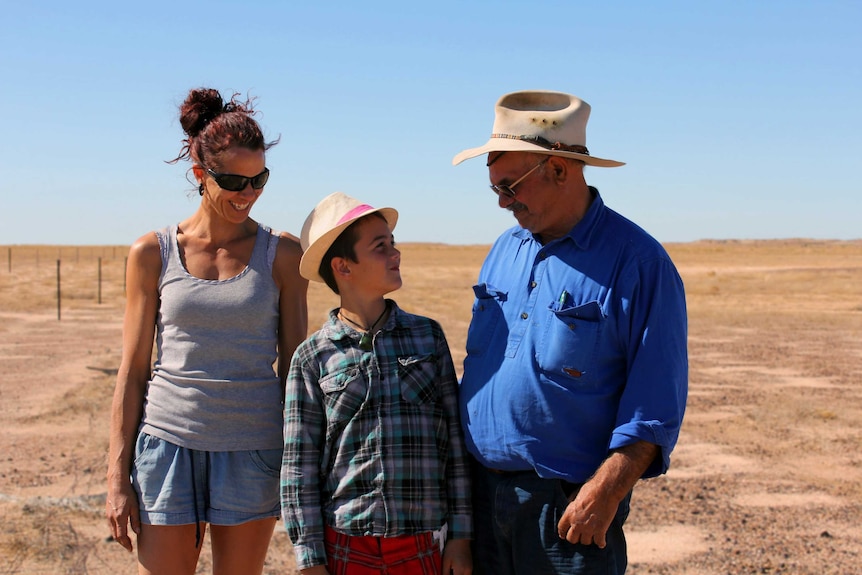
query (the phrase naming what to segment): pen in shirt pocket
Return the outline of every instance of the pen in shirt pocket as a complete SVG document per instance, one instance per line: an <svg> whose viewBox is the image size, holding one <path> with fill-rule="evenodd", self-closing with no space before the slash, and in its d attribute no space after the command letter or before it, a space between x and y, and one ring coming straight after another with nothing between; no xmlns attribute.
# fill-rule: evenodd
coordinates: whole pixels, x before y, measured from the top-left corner
<svg viewBox="0 0 862 575"><path fill-rule="evenodd" d="M558 309L562 309L566 302L566 301L568 294L566 290L563 290L560 295L558 303Z"/></svg>

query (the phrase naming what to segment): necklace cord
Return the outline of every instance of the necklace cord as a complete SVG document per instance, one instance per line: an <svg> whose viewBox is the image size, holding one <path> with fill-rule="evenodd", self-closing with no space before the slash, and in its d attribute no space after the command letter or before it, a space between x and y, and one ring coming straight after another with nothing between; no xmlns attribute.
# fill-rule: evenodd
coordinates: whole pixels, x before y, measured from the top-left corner
<svg viewBox="0 0 862 575"><path fill-rule="evenodd" d="M356 327L365 331L368 332L372 331L388 310L388 304L385 304L383 312L378 317L369 327L365 327L349 318L340 310L339 313L340 317Z"/></svg>

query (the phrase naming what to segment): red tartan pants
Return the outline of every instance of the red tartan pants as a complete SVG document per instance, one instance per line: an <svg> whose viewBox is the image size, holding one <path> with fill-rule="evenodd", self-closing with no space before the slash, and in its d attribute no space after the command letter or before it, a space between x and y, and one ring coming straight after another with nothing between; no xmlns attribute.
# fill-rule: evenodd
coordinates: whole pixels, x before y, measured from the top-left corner
<svg viewBox="0 0 862 575"><path fill-rule="evenodd" d="M328 561L327 567L330 575L441 575L441 558L439 544L435 541L431 532L395 537L351 536L339 533L327 526L325 530L325 545Z"/></svg>

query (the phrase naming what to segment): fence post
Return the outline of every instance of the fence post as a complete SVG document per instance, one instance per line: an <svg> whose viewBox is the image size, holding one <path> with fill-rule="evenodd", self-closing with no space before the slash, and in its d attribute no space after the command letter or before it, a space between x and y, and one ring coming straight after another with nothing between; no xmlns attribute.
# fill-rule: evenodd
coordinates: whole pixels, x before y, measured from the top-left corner
<svg viewBox="0 0 862 575"><path fill-rule="evenodd" d="M57 318L59 322L61 318L61 282L60 275L61 261L59 258L56 262L57 289Z"/></svg>

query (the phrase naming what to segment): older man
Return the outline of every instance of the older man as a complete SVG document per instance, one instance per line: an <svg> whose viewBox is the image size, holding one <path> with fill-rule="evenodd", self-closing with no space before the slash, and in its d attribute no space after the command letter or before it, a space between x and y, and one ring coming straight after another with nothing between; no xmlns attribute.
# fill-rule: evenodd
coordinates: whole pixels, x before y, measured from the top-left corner
<svg viewBox="0 0 862 575"><path fill-rule="evenodd" d="M591 156L586 146L586 127L591 107L579 98L559 92L531 91L506 94L497 103L493 133L485 145L456 154L453 164L487 153L490 181L499 206L512 212L518 224L498 237L484 263L477 283L461 389L461 407L468 448L474 458L475 574L624 573L627 562L623 524L628 516L631 491L638 479L665 473L681 427L687 394L687 322L683 284L665 249L641 228L605 206L598 190L585 182L584 166L615 167L623 163Z"/></svg>

